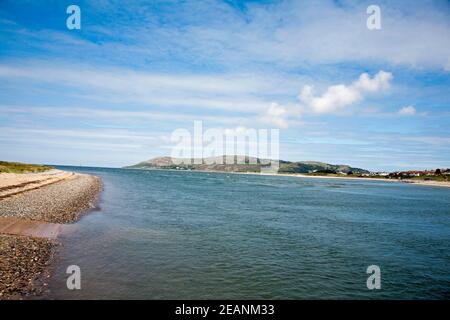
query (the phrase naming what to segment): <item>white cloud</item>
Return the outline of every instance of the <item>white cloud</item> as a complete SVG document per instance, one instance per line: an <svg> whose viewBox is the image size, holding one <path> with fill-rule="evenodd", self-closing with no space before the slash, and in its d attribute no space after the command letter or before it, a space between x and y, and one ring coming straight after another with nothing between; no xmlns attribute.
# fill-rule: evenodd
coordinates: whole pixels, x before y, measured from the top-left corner
<svg viewBox="0 0 450 320"><path fill-rule="evenodd" d="M43 116L47 118L78 119L88 120L95 119L98 123L106 122L109 124L119 124L122 126L132 125L138 123L148 123L165 121L178 122L192 122L196 120L202 120L214 124L227 125L246 124L251 123L254 119L246 117L231 115L222 116L218 115L202 115L185 113L178 111L173 111L169 110L165 112L128 110L124 111L111 109L95 109L76 107L61 106L49 107L38 107L21 105L19 106L0 105L0 111L10 114L29 114Z"/></svg>
<svg viewBox="0 0 450 320"><path fill-rule="evenodd" d="M170 25L141 24L142 18L138 21L139 25L127 28L122 33L132 40L125 43L106 43L103 47L118 49L113 52L122 52L127 59L130 51L159 56L165 54L165 50L185 56L193 55L200 61L215 60L232 67L246 65L252 62L268 62L278 65L292 65L352 62L376 62L405 65L418 68L429 67L442 69L446 65L450 47L448 14L449 4L430 1L411 5L407 2L393 3L382 5L382 29L375 32L368 30L366 26L366 12L367 4L363 2L347 1L343 4L339 4L334 1L302 1L289 0L264 5L251 3L245 5L245 13L233 9L224 2L209 2L200 9L198 4L187 4L185 10L187 14L199 11L204 12L200 21L196 16L188 16L189 20L198 23L181 28L177 24L174 28ZM134 14L139 8L126 8ZM137 38L136 44L129 46Z"/></svg>
<svg viewBox="0 0 450 320"><path fill-rule="evenodd" d="M309 111L320 114L330 113L338 111L355 103L361 101L366 93L375 93L389 88L393 76L391 73L380 70L372 79L367 73L361 74L359 78L350 85L339 84L330 86L321 96L314 96L314 87L307 85L304 86L299 96L300 101L306 106Z"/></svg>
<svg viewBox="0 0 450 320"><path fill-rule="evenodd" d="M287 128L288 126L288 111L286 107L282 106L277 103L271 103L261 118L261 121L264 123L275 126L279 128Z"/></svg>
<svg viewBox="0 0 450 320"><path fill-rule="evenodd" d="M89 55L99 61L130 62L130 56L136 61L164 61L174 58L201 66L215 62L238 71L241 67L261 62L285 66L295 66L352 62L386 63L394 65L400 64L415 68L447 68L450 47L448 11L450 5L444 1L424 1L411 5L406 1L381 5L382 29L374 32L366 29L367 3L350 1L341 4L331 1L311 2L288 0L267 4L246 3L244 13L225 2L215 1L204 4L200 1L182 3L172 10L155 13L137 4L122 6L111 5L107 11L95 5L87 10L101 13L108 12L109 19L100 20L90 26L90 30L104 41L90 41L77 36L46 29L38 30L27 30L25 25L16 28L15 32L26 40L28 45L66 56ZM168 23L160 24L161 19Z"/></svg>
<svg viewBox="0 0 450 320"><path fill-rule="evenodd" d="M401 137L400 139L406 141L418 142L421 143L430 145L450 145L450 137L430 136L409 136L405 137Z"/></svg>
<svg viewBox="0 0 450 320"><path fill-rule="evenodd" d="M412 116L416 114L416 109L412 106L408 106L401 108L398 112L398 114L405 116Z"/></svg>
<svg viewBox="0 0 450 320"><path fill-rule="evenodd" d="M393 75L391 73L381 70L371 79L369 75L366 73L361 74L358 80L351 85L356 89L362 92L376 92L380 90L384 90L388 89L390 85L390 81L393 79Z"/></svg>
<svg viewBox="0 0 450 320"><path fill-rule="evenodd" d="M446 65L450 48L448 13L449 5L445 4L433 6L433 2L429 2L410 6L407 2L382 6L382 29L376 32L367 29L365 11L367 4L351 1L344 5L339 5L332 1L314 2L287 1L277 6L271 6L265 12L256 6L250 12L251 17L249 27L239 25L240 35L235 41L240 41L240 50L248 52L262 60L293 65L298 65L305 61L312 63L337 63L349 61L378 62L395 65L400 64L415 68L432 68L443 69Z"/></svg>
<svg viewBox="0 0 450 320"><path fill-rule="evenodd" d="M65 87L68 96L103 102L122 103L137 103L155 106L185 108L215 109L251 113L259 113L264 110L270 101L267 97L272 95L281 96L294 94L300 84L301 78L286 75L239 73L213 74L203 74L171 73L167 74L147 72L140 72L127 68L105 68L86 65L49 64L38 61L24 61L19 63L7 64L0 64L0 79L5 79L9 81L17 81L23 84L27 82Z"/></svg>

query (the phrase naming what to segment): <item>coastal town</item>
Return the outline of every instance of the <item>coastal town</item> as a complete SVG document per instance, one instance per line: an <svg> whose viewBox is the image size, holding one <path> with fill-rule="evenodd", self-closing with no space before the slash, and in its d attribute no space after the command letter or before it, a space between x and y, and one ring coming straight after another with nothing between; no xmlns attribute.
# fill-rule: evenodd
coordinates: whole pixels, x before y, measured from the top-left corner
<svg viewBox="0 0 450 320"><path fill-rule="evenodd" d="M377 172L363 173L359 176L366 177L383 177L387 179L396 179L400 180L405 179L412 179L416 178L426 180L424 181L431 180L440 180L444 181L446 180L450 180L450 168L442 169L438 169L432 170L409 170L405 171L383 172ZM347 175L352 175L352 173L347 173Z"/></svg>

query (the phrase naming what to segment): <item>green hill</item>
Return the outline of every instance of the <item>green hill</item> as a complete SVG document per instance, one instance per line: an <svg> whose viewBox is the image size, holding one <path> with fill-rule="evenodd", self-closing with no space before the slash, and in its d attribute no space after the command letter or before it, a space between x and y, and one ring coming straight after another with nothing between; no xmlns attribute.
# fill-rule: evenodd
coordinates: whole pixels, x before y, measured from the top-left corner
<svg viewBox="0 0 450 320"><path fill-rule="evenodd" d="M137 169L163 169L186 170L218 171L231 172L260 172L262 167L267 167L268 160L250 157L242 157L243 161L237 162L237 156L221 156L212 158L196 159L177 159L169 157L158 157L124 168ZM369 171L359 168L355 168L348 165L336 165L313 161L307 161L293 162L280 160L280 166L279 173L340 173L338 172L347 173L351 172L355 174L369 173Z"/></svg>

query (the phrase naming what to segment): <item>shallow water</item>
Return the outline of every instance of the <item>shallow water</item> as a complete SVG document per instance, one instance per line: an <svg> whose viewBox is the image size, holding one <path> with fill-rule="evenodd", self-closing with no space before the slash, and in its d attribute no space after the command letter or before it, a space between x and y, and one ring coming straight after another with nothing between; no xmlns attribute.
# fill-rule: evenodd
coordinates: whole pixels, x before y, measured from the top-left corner
<svg viewBox="0 0 450 320"><path fill-rule="evenodd" d="M95 299L311 299L346 298L369 299L391 298L398 299L445 299L450 297L450 189L379 181L317 179L194 172L150 171L94 168L62 167L67 170L93 174L103 178L104 188L98 210L86 215L77 223L66 228L61 239L62 244L46 297L67 299L80 298ZM81 290L67 290L65 269L70 265L78 265L81 269ZM381 267L381 290L368 290L366 269L370 264Z"/></svg>

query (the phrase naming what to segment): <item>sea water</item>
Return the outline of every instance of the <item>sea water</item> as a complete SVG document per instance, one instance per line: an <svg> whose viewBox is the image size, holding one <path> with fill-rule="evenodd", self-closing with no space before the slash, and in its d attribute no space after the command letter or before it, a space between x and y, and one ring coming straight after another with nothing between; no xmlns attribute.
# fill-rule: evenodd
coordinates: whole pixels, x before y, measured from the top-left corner
<svg viewBox="0 0 450 320"><path fill-rule="evenodd" d="M150 171L75 167L62 167L66 170L96 175L102 178L104 186L97 209L83 216L80 221L65 228L45 297L63 299L333 299L445 299L450 297L450 189L392 182L356 180L263 176L243 174L188 172L157 170ZM381 273L381 289L368 290L366 269L372 265L379 266ZM72 265L79 266L81 274L81 290L67 289L67 268Z"/></svg>

